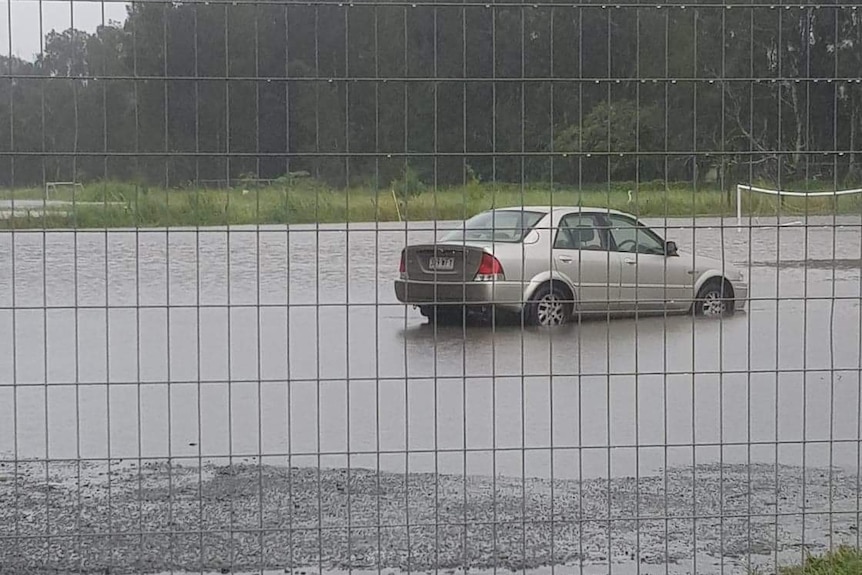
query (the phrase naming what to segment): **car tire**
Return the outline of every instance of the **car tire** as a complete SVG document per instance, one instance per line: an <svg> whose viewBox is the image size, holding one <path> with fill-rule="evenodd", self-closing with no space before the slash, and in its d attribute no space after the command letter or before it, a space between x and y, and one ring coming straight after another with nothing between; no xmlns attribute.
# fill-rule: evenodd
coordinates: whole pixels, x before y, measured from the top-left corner
<svg viewBox="0 0 862 575"><path fill-rule="evenodd" d="M721 317L733 315L734 311L734 301L732 295L732 289L728 282L721 279L716 278L708 280L701 288L694 303L694 312L696 316L707 317Z"/></svg>
<svg viewBox="0 0 862 575"><path fill-rule="evenodd" d="M571 297L559 283L548 282L542 285L531 298L526 308L525 320L530 325L540 327L552 327L567 324L571 317L573 308Z"/></svg>

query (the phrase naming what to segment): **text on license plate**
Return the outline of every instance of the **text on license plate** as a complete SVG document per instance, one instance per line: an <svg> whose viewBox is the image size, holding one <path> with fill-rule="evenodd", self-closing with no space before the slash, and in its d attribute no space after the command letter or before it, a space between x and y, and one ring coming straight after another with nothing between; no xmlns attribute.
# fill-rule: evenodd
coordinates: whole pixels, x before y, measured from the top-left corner
<svg viewBox="0 0 862 575"><path fill-rule="evenodd" d="M454 269L454 257L431 257L429 260L429 269L439 271L445 271Z"/></svg>

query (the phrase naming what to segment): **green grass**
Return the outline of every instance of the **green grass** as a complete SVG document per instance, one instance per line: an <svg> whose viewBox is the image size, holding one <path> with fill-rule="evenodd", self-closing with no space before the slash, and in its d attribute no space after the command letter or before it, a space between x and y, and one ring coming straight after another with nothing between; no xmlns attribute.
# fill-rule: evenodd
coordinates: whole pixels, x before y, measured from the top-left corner
<svg viewBox="0 0 862 575"><path fill-rule="evenodd" d="M70 188L58 190L50 199L76 202L67 212L44 215L36 212L27 217L0 220L0 228L71 228L203 226L362 222L410 220L459 220L489 208L526 204L580 205L615 208L642 216L732 216L736 214L735 193L731 197L715 188L700 188L695 192L691 184L633 183L598 184L581 188L562 187L552 188L548 185L486 184L474 183L461 186L434 189L426 188L407 194L387 189L376 190L368 188L332 189L312 180L304 180L288 185L275 185L254 189L164 189L117 182L88 184L74 192ZM786 198L779 210L784 215L859 213L862 209L862 197L852 195L835 198ZM777 198L771 196L743 194L743 214L766 216L779 213ZM0 199L42 200L44 195L40 188L0 191ZM628 190L635 190L633 198L629 204Z"/></svg>
<svg viewBox="0 0 862 575"><path fill-rule="evenodd" d="M852 548L842 547L820 556L808 556L802 565L793 567L785 567L780 570L780 575L862 575L862 552Z"/></svg>

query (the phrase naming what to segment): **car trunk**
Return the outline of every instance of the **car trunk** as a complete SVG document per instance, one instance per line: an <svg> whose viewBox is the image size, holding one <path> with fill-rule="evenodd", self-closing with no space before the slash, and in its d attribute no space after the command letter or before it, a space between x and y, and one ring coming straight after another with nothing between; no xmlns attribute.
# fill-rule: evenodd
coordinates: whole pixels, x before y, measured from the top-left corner
<svg viewBox="0 0 862 575"><path fill-rule="evenodd" d="M484 250L479 247L456 244L426 244L409 246L405 251L405 267L407 275L407 279L415 281L459 282L473 280L479 268Z"/></svg>

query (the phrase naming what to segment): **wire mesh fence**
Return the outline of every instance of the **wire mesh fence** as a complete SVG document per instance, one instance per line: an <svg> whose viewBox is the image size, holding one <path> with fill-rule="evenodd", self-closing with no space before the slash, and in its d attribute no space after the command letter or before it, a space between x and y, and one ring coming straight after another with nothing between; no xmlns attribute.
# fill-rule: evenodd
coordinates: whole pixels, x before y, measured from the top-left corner
<svg viewBox="0 0 862 575"><path fill-rule="evenodd" d="M862 13L851 2L630 2L193 0L189 1L1 0L0 8L0 402L0 573L458 572L589 573L791 573L811 555L828 554L847 574L858 570L862 420L862 225L860 129L862 125Z"/></svg>

